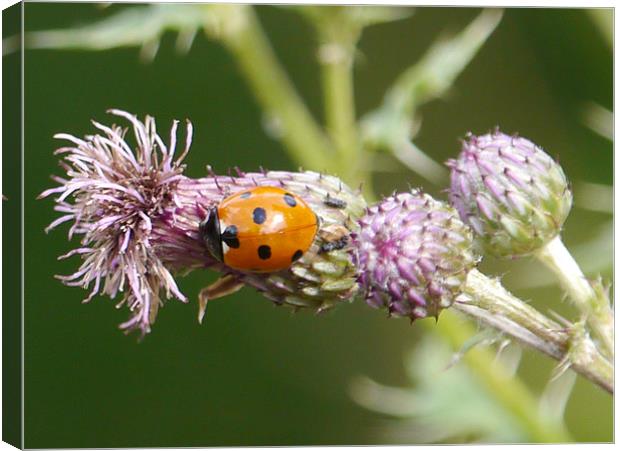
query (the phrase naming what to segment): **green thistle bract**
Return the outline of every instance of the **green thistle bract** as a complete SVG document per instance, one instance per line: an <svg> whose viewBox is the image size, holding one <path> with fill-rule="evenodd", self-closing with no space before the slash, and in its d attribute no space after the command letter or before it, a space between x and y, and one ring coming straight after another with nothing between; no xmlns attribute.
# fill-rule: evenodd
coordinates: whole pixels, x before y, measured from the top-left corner
<svg viewBox="0 0 620 451"><path fill-rule="evenodd" d="M539 249L559 234L571 207L572 197L566 178L560 166L539 147L525 138L507 135L496 131L482 136L469 135L463 143L462 151L458 158L447 163L451 170L450 202L455 206L464 222L468 223L476 232L485 251L495 256L510 257L527 255Z"/></svg>

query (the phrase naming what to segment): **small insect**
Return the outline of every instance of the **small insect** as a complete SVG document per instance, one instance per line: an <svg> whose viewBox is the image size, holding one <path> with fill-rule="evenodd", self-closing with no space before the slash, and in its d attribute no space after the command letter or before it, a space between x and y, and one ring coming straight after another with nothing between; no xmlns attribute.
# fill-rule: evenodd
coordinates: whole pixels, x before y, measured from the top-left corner
<svg viewBox="0 0 620 451"><path fill-rule="evenodd" d="M207 248L214 258L235 269L258 272L268 272L286 269L295 261L302 257L312 244L318 229L318 217L310 207L298 196L278 187L262 186L239 192L226 198L216 207L210 209L206 218L200 225L200 232Z"/></svg>
<svg viewBox="0 0 620 451"><path fill-rule="evenodd" d="M329 192L324 200L324 204L328 206L333 208L342 209L346 208L347 204L344 200L330 196Z"/></svg>
<svg viewBox="0 0 620 451"><path fill-rule="evenodd" d="M320 247L319 253L329 252L342 249L348 244L349 238L349 231L344 226L333 224L324 227L319 234L323 242Z"/></svg>

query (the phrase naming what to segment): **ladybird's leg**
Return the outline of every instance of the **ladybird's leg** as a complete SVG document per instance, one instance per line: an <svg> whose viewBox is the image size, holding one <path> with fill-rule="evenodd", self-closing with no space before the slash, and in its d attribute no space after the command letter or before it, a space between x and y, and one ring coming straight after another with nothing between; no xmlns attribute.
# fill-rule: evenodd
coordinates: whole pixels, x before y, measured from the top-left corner
<svg viewBox="0 0 620 451"><path fill-rule="evenodd" d="M220 298L234 293L241 289L244 285L243 283L238 281L233 275L224 275L210 285L201 289L198 296L199 304L198 320L201 325L206 311L208 301Z"/></svg>

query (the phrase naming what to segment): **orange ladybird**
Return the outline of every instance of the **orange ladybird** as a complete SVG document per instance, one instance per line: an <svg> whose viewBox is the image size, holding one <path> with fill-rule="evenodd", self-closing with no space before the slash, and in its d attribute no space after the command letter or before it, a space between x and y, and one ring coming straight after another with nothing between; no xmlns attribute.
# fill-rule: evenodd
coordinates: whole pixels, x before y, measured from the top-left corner
<svg viewBox="0 0 620 451"><path fill-rule="evenodd" d="M210 209L207 217L200 225L201 234L208 250L214 258L235 269L258 272L268 272L286 269L306 252L312 244L318 229L318 218L311 208L298 196L278 187L262 186L239 192L226 198L216 207Z"/></svg>

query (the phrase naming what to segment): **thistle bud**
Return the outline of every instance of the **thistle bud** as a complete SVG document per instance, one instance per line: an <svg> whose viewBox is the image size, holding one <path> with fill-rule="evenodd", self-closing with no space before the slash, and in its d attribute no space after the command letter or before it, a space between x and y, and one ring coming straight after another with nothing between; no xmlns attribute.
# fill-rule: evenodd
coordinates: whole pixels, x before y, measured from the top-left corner
<svg viewBox="0 0 620 451"><path fill-rule="evenodd" d="M481 136L468 135L462 146L462 151L458 158L447 163L451 170L450 202L455 206L463 220L473 228L486 252L499 257L511 257L528 255L539 249L559 234L571 207L572 197L566 178L560 166L538 146L525 138L506 135L497 130L493 133Z"/></svg>
<svg viewBox="0 0 620 451"><path fill-rule="evenodd" d="M81 235L81 246L64 256L78 255L83 259L79 270L68 276L58 276L65 284L91 289L86 301L99 294L122 298L117 306L128 306L131 318L120 326L125 331L140 330L142 334L148 333L164 300L173 297L185 302L186 298L177 287L173 274L208 268L222 273L225 277L217 286L220 296L242 285L254 287L276 303L324 311L341 301L350 301L358 288L350 234L358 229L357 220L367 207L359 191L353 191L337 178L316 173L269 172L253 173L237 172L236 176L218 176L212 173L207 177L195 179L184 176L183 160L191 146L192 127L188 121L185 149L175 157L177 122L173 124L168 145L157 133L154 119L148 116L144 122L124 111L112 110L114 114L128 121L132 126L135 143L128 143L126 129L116 125L111 127L93 122L99 133L81 139L65 134L55 136L69 141L70 145L56 151L65 156L61 164L66 173L65 178L55 177L60 186L45 191L40 197L55 195L56 209L63 215L49 225L48 230L64 222L70 222L69 237ZM310 248L286 270L267 273L234 270L214 258L207 249L199 227L211 209L233 193L257 186L273 186L282 187L302 198L318 217L318 230Z"/></svg>
<svg viewBox="0 0 620 451"><path fill-rule="evenodd" d="M472 234L469 228L461 222L456 211L450 206L418 191L393 196L368 209L366 215L359 221L360 229L354 240L358 253L359 280L368 304L376 308L386 307L391 315L408 317L412 320L429 316L437 317L440 310L452 306L455 296L459 293L469 271L476 265L478 258L472 251Z"/></svg>

